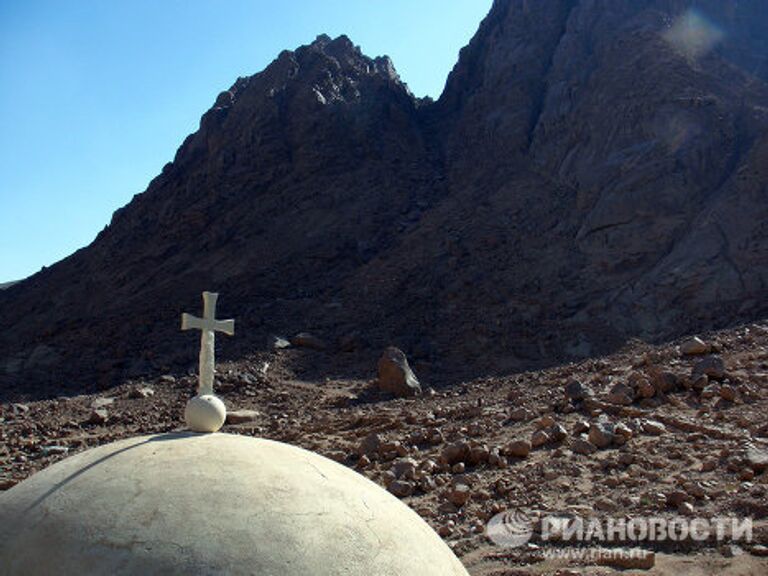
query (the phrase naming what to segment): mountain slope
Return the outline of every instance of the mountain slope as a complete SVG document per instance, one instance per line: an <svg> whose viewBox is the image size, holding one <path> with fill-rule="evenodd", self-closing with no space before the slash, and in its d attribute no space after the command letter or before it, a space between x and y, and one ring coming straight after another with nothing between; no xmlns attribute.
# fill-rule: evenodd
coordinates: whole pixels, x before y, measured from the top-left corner
<svg viewBox="0 0 768 576"><path fill-rule="evenodd" d="M224 355L234 357L261 345L270 333L290 334L309 328L331 341L356 338L362 361L373 359L381 346L394 342L441 373L510 371L611 350L632 336L656 340L765 315L768 272L765 188L768 152L768 88L763 63L768 53L762 34L768 22L758 2L498 0L459 59L438 102L421 102L412 96L387 58L368 59L345 36L334 40L324 36L294 52L284 52L266 69L223 92L160 176L116 216L91 246L0 294L0 382L6 393L30 390L34 383L81 387L114 383L126 375L194 365L194 351L176 326L181 310L196 311L202 289L223 292L220 315L238 318L238 337L221 345Z"/></svg>

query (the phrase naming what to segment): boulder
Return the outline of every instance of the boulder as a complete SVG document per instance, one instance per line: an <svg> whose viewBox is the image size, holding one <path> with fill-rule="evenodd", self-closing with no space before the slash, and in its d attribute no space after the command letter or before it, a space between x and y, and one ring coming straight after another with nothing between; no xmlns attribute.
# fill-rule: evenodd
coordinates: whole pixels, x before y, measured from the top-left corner
<svg viewBox="0 0 768 576"><path fill-rule="evenodd" d="M388 347L383 353L378 362L378 376L377 385L382 390L393 394L399 397L411 397L419 395L422 393L421 385L410 367L406 356L401 350L395 347Z"/></svg>

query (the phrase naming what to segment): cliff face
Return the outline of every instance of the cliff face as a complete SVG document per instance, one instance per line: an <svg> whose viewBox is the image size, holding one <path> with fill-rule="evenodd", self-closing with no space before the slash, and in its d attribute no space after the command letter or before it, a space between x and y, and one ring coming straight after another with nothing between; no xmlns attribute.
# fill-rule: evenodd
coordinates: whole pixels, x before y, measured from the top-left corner
<svg viewBox="0 0 768 576"><path fill-rule="evenodd" d="M313 329L330 340L355 333L372 349L395 342L417 358L474 371L512 370L607 351L631 337L660 339L765 315L768 272L766 178L768 174L768 48L761 32L768 23L759 1L498 0L461 56L437 103L418 102L409 92L387 58L368 59L346 38L319 37L313 44L280 55L264 72L239 80L219 97L164 171L114 219L90 247L0 294L0 378L6 391L21 390L35 382L81 385L190 364L195 356L176 329L181 309L196 311L201 290L223 291L221 314L238 317L238 342L225 344L224 354L237 355L261 344L268 334Z"/></svg>

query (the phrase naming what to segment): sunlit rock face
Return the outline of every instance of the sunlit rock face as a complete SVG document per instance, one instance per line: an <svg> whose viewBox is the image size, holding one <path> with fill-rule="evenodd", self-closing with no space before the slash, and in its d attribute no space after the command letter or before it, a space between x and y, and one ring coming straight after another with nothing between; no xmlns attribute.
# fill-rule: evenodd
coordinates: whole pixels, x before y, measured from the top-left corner
<svg viewBox="0 0 768 576"><path fill-rule="evenodd" d="M284 52L263 72L237 81L203 117L200 129L183 143L177 155L142 195L120 211L92 246L23 283L0 293L0 375L7 390L47 378L54 383L111 382L125 375L194 366L195 359L186 339L175 331L178 310L194 305L202 289L227 293L227 315L242 319L244 330L232 342L222 342L222 359L261 347L269 334L293 334L309 328L331 342L352 332L364 336L359 361L370 367L381 349L395 343L416 363L423 361L452 375L513 370L609 351L631 337L660 339L768 314L768 203L764 202L768 152L767 13L759 0L497 0L455 67L437 103L414 99L387 58L368 59L349 39L323 37L293 52ZM39 344L50 350L44 365L32 357Z"/></svg>

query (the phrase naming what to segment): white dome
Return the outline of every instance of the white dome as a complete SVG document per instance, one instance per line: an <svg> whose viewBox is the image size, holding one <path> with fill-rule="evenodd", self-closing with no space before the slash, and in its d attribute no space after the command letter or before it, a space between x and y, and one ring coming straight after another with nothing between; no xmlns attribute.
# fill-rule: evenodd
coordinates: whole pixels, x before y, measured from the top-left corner
<svg viewBox="0 0 768 576"><path fill-rule="evenodd" d="M0 565L6 575L65 574L156 574L294 576L354 575L375 576L467 576L467 572L448 547L420 517L393 496L354 471L303 449L267 440L234 435L178 433L134 438L92 449L59 462L0 495Z"/></svg>

